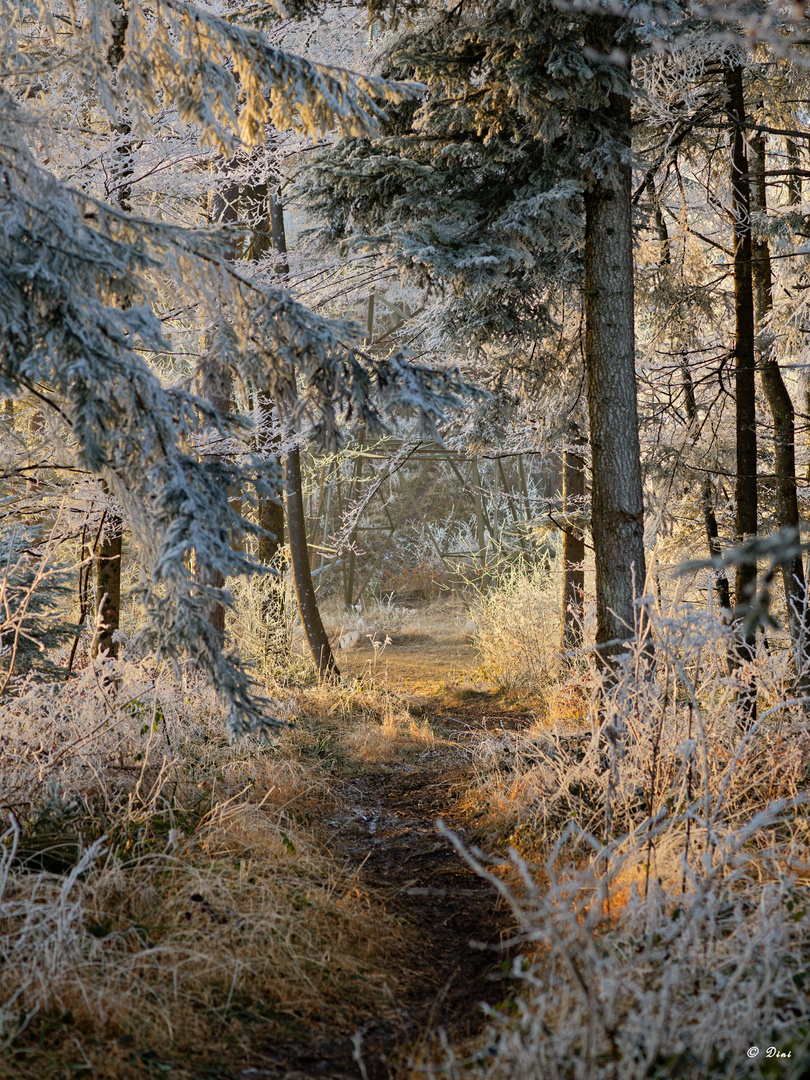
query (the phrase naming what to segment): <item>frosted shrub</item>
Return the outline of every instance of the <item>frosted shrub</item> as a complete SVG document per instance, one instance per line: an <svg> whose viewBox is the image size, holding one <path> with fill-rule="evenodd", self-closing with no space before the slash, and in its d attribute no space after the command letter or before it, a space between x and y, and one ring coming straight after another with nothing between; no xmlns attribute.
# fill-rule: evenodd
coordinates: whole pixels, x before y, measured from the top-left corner
<svg viewBox="0 0 810 1080"><path fill-rule="evenodd" d="M470 610L470 617L475 625L474 639L481 653L482 665L485 675L506 689L524 688L537 689L547 683L554 670L559 638L559 585L548 566L531 567L522 561L504 572L496 586L479 594Z"/></svg>
<svg viewBox="0 0 810 1080"><path fill-rule="evenodd" d="M298 626L298 610L291 579L288 575L281 577L265 575L244 579L230 579L228 586L234 597L234 607L226 614L228 639L237 643L241 655L248 663L257 679L267 684L278 678L297 673L300 666L309 666L295 663L301 659L300 630Z"/></svg>
<svg viewBox="0 0 810 1080"><path fill-rule="evenodd" d="M487 1056L470 1065L474 1074L491 1080L565 1077L574 1080L737 1076L759 1068L751 1047L792 1056L790 1075L800 1075L810 1012L810 909L806 889L810 849L805 807L810 755L810 722L790 694L785 665L763 652L753 665L760 696L760 720L745 734L739 729L736 699L747 673L725 671L724 629L704 614L675 616L653 609L654 660L645 660L642 649L625 655L611 685L594 665L591 670L590 732L534 728L520 737L510 733L482 747L482 783L507 806L514 800L519 837L532 836L532 868L513 848L509 858L523 886L508 886L456 840L458 851L499 889L515 911L521 953L511 965L518 992L512 1013L493 1022Z"/></svg>

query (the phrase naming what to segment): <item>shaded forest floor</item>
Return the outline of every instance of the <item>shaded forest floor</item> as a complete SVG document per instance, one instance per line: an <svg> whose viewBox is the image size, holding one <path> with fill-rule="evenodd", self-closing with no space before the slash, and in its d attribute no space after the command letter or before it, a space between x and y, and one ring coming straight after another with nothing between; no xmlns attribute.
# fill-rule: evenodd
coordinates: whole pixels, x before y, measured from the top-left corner
<svg viewBox="0 0 810 1080"><path fill-rule="evenodd" d="M485 1006L497 1007L507 1001L511 990L504 974L512 925L509 911L494 889L471 870L436 829L440 819L466 843L476 842L475 821L463 799L469 776L469 740L479 733L518 729L529 724L532 715L474 677L475 647L457 642L442 644L429 639L390 646L377 656L366 642L339 657L344 674L370 679L404 698L412 713L431 726L437 740L417 755L407 749L380 765L344 762L333 778L336 807L313 825L333 854L357 878L358 886L402 926L402 939L376 943L376 963L396 988L391 999L357 1012L343 1029L327 1025L304 1028L288 1039L264 1038L260 1024L249 1023L243 1032L244 1058L239 1068L219 1066L196 1074L220 1077L250 1076L289 1080L385 1080L413 1075L414 1061L439 1058L442 1033L455 1044L474 1043L486 1024Z"/></svg>

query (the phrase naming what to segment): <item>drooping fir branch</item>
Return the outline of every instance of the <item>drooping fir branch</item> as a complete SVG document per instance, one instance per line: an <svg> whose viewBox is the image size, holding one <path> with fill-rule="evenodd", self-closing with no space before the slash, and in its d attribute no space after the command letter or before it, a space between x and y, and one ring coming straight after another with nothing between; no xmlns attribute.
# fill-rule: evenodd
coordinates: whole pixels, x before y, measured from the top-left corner
<svg viewBox="0 0 810 1080"><path fill-rule="evenodd" d="M246 502L271 495L281 482L276 467L245 451L233 460L205 460L194 447L213 430L225 439L245 432L247 420L217 409L182 385L164 387L142 358L141 352L171 352L171 346L149 304L154 278L165 275L206 301L204 282L214 268L220 271L215 299L228 302L212 334L219 364L228 365L243 384L279 394L322 444L336 441L340 423L352 418L382 429L386 404L397 403L418 409L428 426L458 401L459 383L453 376L412 367L401 353L384 362L363 352L358 329L314 315L282 291L262 289L239 277L208 239L140 220L64 187L36 165L23 144L12 135L17 106L0 96L0 121L5 135L0 146L0 394L28 391L61 419L80 466L102 477L125 510L144 567L140 590L149 623L140 640L174 663L187 655L203 669L228 704L228 724L234 735L271 723L237 656L225 655L206 617L213 603L231 604L229 593L206 584L217 570L224 577L263 570L234 540L259 529L231 506L230 491L240 489ZM192 554L200 571L196 580L188 568Z"/></svg>
<svg viewBox="0 0 810 1080"><path fill-rule="evenodd" d="M69 65L112 117L125 105L134 137L143 137L152 129L152 117L162 109L176 106L184 123L200 126L202 138L228 157L240 145L252 146L264 141L268 123L278 130L293 129L315 138L334 128L347 135L362 135L376 130L385 115L384 104L412 98L424 89L413 83L390 81L315 62L275 47L261 31L245 27L185 0L127 0L123 41L114 79L107 61L111 44L120 28L123 9L115 0L88 0L83 6L14 0L4 10L21 20L34 18L46 29L48 45L32 44L20 51L9 38L0 49L0 68L9 88L27 82L32 74Z"/></svg>

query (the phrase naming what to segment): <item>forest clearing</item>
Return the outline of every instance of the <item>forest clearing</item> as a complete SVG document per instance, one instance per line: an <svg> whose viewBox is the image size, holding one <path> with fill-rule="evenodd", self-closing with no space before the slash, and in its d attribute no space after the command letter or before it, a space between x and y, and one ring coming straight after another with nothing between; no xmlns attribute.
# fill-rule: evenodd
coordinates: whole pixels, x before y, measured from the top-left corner
<svg viewBox="0 0 810 1080"><path fill-rule="evenodd" d="M797 1080L810 1075L810 379L810 20L803 2L659 0L0 0L0 1076L27 1080L268 1077L272 1080Z"/></svg>

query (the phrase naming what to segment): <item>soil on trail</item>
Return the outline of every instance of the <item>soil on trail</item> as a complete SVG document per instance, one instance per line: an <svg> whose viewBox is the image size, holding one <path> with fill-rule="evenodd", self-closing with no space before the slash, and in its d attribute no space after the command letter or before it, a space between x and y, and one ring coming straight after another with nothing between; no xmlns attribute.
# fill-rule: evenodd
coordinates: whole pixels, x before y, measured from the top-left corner
<svg viewBox="0 0 810 1080"><path fill-rule="evenodd" d="M512 929L511 914L493 887L476 875L436 829L439 818L463 840L474 841L457 800L469 767L459 749L474 731L520 727L528 721L528 714L504 708L491 693L468 691L453 696L435 665L414 689L423 702L423 714L433 718L444 739L413 764L398 764L343 780L344 809L325 823L330 849L356 873L360 884L404 924L411 947L407 955L390 958L402 978L393 1002L381 1002L376 1012L359 1018L353 1029L312 1036L311 1041L269 1047L244 1075L303 1080L394 1080L414 1075L408 1063L424 1051L435 1050L441 1028L454 1043L477 1035L487 1022L482 1004L497 1005L510 994L503 980L504 944ZM400 652L403 661L418 667L422 651L417 646Z"/></svg>
<svg viewBox="0 0 810 1080"><path fill-rule="evenodd" d="M394 1001L382 1003L377 1011L360 1019L354 1029L313 1038L309 1045L294 1044L276 1048L272 1056L280 1067L286 1063L287 1073L264 1073L293 1080L326 1077L332 1080L382 1080L409 1075L408 1058L432 1044L440 1027L454 1040L468 1038L480 1031L485 1021L482 1003L498 1004L506 994L498 976L504 956L500 946L510 927L509 915L493 889L473 873L435 829L438 816L447 814L454 778L436 771L401 767L390 773L368 773L347 783L347 809L340 819L332 820L334 852L359 868L360 883L406 924L415 947L401 967L401 984ZM449 820L447 824L464 837L464 828Z"/></svg>

